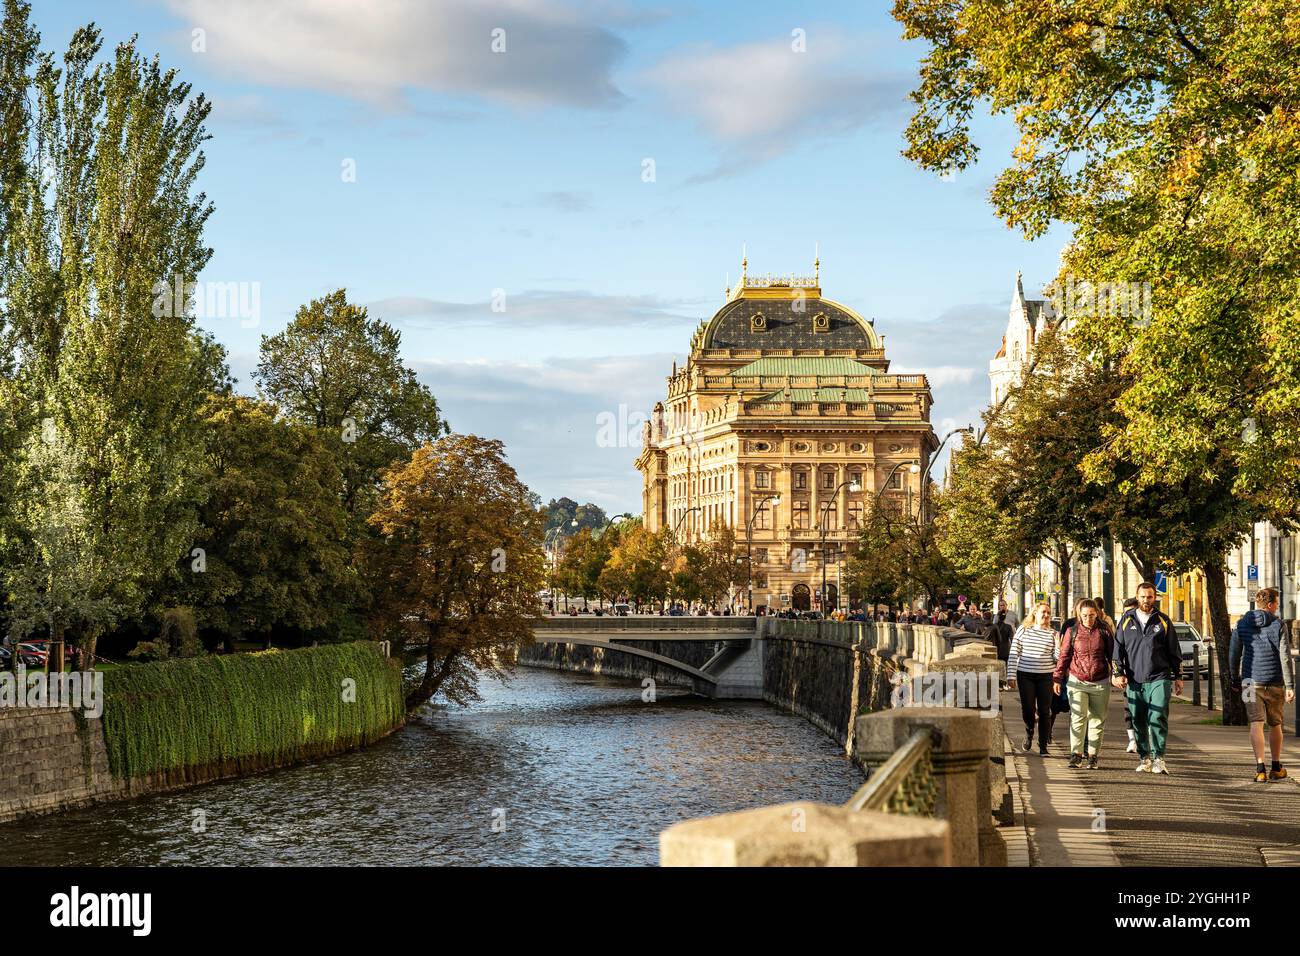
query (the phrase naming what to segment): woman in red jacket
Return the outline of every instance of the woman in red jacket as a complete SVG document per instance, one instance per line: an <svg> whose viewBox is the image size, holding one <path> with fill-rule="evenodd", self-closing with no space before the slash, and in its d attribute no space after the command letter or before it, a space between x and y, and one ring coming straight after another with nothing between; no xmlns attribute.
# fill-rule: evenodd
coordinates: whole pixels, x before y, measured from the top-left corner
<svg viewBox="0 0 1300 956"><path fill-rule="evenodd" d="M1090 754L1086 764L1087 769L1096 769L1107 715L1110 692L1110 662L1114 648L1114 636L1101 622L1097 606L1089 599L1079 605L1076 621L1063 635L1057 666L1053 676L1053 691L1059 694L1064 683L1070 703L1070 732L1071 754L1068 765L1072 770L1085 766L1085 742Z"/></svg>

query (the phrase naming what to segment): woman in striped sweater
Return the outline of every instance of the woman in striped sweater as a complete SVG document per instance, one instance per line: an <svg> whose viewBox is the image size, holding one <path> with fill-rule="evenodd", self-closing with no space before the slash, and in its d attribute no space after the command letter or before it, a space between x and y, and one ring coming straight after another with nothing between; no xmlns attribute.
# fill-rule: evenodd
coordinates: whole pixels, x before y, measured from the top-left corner
<svg viewBox="0 0 1300 956"><path fill-rule="evenodd" d="M1039 602L1030 610L1025 622L1014 634L1007 663L1007 673L1011 686L1018 689L1026 731L1023 749L1030 752L1033 744L1034 730L1037 722L1040 755L1046 756L1051 725L1053 692L1052 677L1058 658L1058 639L1051 623L1052 617L1049 604Z"/></svg>

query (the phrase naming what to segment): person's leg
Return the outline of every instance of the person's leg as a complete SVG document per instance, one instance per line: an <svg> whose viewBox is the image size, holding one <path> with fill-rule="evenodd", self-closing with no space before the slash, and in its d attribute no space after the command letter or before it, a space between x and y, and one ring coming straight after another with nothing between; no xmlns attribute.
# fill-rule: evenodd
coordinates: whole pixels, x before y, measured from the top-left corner
<svg viewBox="0 0 1300 956"><path fill-rule="evenodd" d="M1086 688L1073 678L1068 678L1067 693L1070 703L1070 748L1072 754L1082 754L1085 744L1085 727L1089 708Z"/></svg>
<svg viewBox="0 0 1300 956"><path fill-rule="evenodd" d="M1163 759L1165 755L1170 701L1172 694L1172 681L1165 679L1156 681L1151 681L1144 685L1144 694L1146 698L1151 739L1151 751L1154 758Z"/></svg>
<svg viewBox="0 0 1300 956"><path fill-rule="evenodd" d="M1265 724L1262 717L1258 720L1251 720L1249 727L1249 733L1252 747L1257 764L1263 764L1265 760Z"/></svg>
<svg viewBox="0 0 1300 956"><path fill-rule="evenodd" d="M1142 692L1142 685L1130 682L1126 689L1126 698L1132 729L1136 737L1138 755L1141 760L1148 757L1150 753L1150 738L1147 726L1147 707L1146 700Z"/></svg>
<svg viewBox="0 0 1300 956"><path fill-rule="evenodd" d="M1108 712L1110 689L1106 683L1102 682L1090 686L1088 694L1089 717L1088 724L1088 739L1091 755L1099 754L1104 734L1106 720Z"/></svg>
<svg viewBox="0 0 1300 956"><path fill-rule="evenodd" d="M1040 749L1046 749L1050 738L1053 715L1052 710L1052 703L1053 699L1051 674L1037 675L1037 685L1036 700L1038 713L1040 717L1038 724L1038 736Z"/></svg>
<svg viewBox="0 0 1300 956"><path fill-rule="evenodd" d="M1024 672L1017 672L1016 677L1022 712L1022 717L1028 736L1032 736L1035 725L1035 689L1028 674Z"/></svg>
<svg viewBox="0 0 1300 956"><path fill-rule="evenodd" d="M1276 763L1280 763L1283 743L1283 730L1281 724L1277 724L1269 729L1269 742L1272 761Z"/></svg>

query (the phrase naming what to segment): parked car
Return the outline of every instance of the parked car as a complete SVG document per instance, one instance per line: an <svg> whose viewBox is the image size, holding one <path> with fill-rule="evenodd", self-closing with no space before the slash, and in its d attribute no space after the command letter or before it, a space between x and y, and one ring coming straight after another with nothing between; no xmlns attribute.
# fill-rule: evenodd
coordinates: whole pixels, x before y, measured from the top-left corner
<svg viewBox="0 0 1300 956"><path fill-rule="evenodd" d="M1199 670L1203 671L1207 669L1209 648L1196 628L1191 624L1184 622L1174 622L1175 633L1179 641L1184 673L1189 673L1195 658L1195 667Z"/></svg>
<svg viewBox="0 0 1300 956"><path fill-rule="evenodd" d="M630 605L626 603L616 603L611 610L618 616L629 616L630 612Z"/></svg>

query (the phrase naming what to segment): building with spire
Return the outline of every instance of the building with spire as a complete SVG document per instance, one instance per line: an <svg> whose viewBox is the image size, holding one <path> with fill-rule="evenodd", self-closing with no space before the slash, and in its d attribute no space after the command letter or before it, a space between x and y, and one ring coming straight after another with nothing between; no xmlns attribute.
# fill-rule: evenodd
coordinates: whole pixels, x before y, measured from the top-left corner
<svg viewBox="0 0 1300 956"><path fill-rule="evenodd" d="M1039 333L1046 325L1055 321L1058 315L1049 299L1027 299L1024 294L1022 276L1018 271L1009 311L1008 323L998 354L990 361L989 370L993 407L998 406L1012 387L1019 381Z"/></svg>
<svg viewBox="0 0 1300 956"><path fill-rule="evenodd" d="M925 375L890 375L882 338L871 323L852 308L821 296L819 256L812 275L749 275L745 256L739 283L726 291L724 305L694 332L688 362L668 377L667 394L644 427L642 451L635 463L643 478L643 516L648 531L671 530L678 542L699 541L711 528L730 526L749 561L753 606L802 609L843 606L838 579L842 559L857 543L863 518L874 500L897 510L920 508L920 479L937 444L930 424L931 390ZM825 602L820 599L823 530L828 553ZM736 603L748 602L748 586Z"/></svg>

